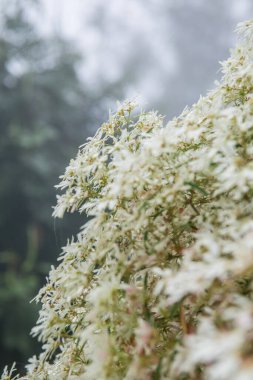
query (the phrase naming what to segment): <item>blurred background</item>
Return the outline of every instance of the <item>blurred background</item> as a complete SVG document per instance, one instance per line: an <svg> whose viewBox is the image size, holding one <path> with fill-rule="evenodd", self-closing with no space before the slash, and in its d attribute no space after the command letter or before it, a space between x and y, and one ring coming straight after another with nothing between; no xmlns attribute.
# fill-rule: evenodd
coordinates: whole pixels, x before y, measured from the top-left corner
<svg viewBox="0 0 253 380"><path fill-rule="evenodd" d="M86 137L93 135L101 122L107 119L108 108L115 108L115 101L141 94L143 106L148 110L156 109L168 119L180 113L186 105L190 105L214 86L214 80L220 78L219 62L227 57L235 41L234 30L238 22L253 17L253 3L249 0L28 0L0 0L0 261L0 373L4 365L16 361L21 372L29 356L39 352L39 344L28 335L37 318L38 306L30 301L44 282L51 265L55 264L62 246L66 244L67 238L75 234L83 220L77 215L66 216L63 221L51 219L52 207L56 202L54 186L71 158L75 156L79 145L83 144Z"/></svg>

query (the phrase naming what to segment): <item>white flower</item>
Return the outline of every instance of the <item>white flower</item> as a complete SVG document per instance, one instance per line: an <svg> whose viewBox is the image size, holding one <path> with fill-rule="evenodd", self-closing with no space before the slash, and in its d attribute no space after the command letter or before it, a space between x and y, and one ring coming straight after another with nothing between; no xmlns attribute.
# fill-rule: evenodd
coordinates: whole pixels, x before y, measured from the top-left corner
<svg viewBox="0 0 253 380"><path fill-rule="evenodd" d="M209 380L249 380L253 378L253 306L252 302L253 282L253 166L252 162L253 142L253 20L238 26L244 36L227 61L223 63L223 78L214 90L165 126L162 117L155 112L139 113L136 102L128 101L118 105L118 109L80 149L76 159L71 161L57 188L64 192L57 200L54 215L62 218L65 211L86 213L90 219L82 228L76 239L68 242L61 255L59 267L51 269L47 283L35 299L42 302L38 323L32 331L43 343L42 354L27 367L29 379L114 380L175 379L200 377ZM10 379L6 369L1 379Z"/></svg>

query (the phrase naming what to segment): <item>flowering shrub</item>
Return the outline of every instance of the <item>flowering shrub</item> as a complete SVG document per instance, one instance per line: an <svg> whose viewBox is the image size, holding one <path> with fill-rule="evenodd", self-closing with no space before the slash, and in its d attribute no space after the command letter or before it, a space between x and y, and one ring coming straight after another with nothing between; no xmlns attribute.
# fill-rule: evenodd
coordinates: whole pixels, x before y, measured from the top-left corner
<svg viewBox="0 0 253 380"><path fill-rule="evenodd" d="M32 331L43 343L43 351L39 357L30 359L25 379L141 380L176 379L245 380L253 378L253 200L253 20L238 26L243 39L223 66L223 79L214 90L165 126L162 117L155 112L139 113L135 102L125 101L88 142L81 147L76 159L71 161L58 187L63 190L54 211L55 216L62 217L65 211L85 213L90 217L75 240L71 240L62 252L60 266L51 270L46 286L42 289L36 299L42 303L38 324ZM6 369L2 379L12 378Z"/></svg>

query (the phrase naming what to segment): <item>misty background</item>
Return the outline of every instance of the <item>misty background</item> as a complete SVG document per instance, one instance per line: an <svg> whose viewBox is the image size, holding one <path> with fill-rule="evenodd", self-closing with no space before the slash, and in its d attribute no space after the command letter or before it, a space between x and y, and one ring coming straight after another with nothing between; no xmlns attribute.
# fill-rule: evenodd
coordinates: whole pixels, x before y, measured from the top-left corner
<svg viewBox="0 0 253 380"><path fill-rule="evenodd" d="M108 118L108 108L114 109L116 101L128 97L141 96L141 104L146 110L157 109L168 120L182 112L186 105L191 105L214 86L214 81L220 78L219 63L229 56L229 48L234 46L236 37L234 31L237 23L253 17L253 6L251 0L107 0L0 0L0 261L0 373L4 366L15 361L21 372L30 356L39 352L40 346L29 334L31 327L35 324L39 306L30 302L44 282L51 265L56 265L61 248L85 221L84 216L68 215L62 220L53 220L51 216L56 199L55 185L70 160L87 137L93 135L100 124Z"/></svg>

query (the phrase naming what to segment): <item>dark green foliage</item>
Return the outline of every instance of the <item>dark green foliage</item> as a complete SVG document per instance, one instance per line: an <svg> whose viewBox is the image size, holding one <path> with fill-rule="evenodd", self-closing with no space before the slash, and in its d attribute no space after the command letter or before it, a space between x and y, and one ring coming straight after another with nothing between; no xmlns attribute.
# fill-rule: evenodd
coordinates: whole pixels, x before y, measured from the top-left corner
<svg viewBox="0 0 253 380"><path fill-rule="evenodd" d="M92 109L76 71L80 58L72 46L60 36L42 37L28 17L27 10L31 7L36 12L40 11L38 3L29 1L18 2L11 0L6 5L0 19L0 155L0 171L1 175L0 186L0 286L0 367L18 360L18 366L22 368L27 359L37 349L29 333L37 318L37 307L29 302L36 294L51 263L55 262L61 246L66 243L65 236L75 233L77 216L55 226L51 220L52 206L55 202L54 185L71 157L75 154L77 146L91 133L88 129L90 124ZM30 239L34 240L32 249Z"/></svg>

